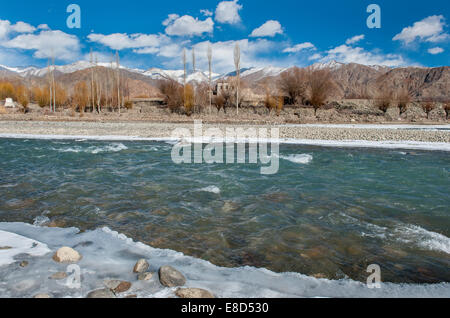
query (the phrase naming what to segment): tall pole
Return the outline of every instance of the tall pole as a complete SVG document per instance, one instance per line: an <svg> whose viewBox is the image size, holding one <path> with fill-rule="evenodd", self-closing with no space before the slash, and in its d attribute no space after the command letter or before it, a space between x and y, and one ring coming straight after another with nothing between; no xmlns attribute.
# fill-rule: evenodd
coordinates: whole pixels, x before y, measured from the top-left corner
<svg viewBox="0 0 450 318"><path fill-rule="evenodd" d="M51 73L51 60L49 57L48 61L47 74L49 89L49 105L51 113L52 111L52 102L53 98L52 93L53 89L52 91Z"/></svg>
<svg viewBox="0 0 450 318"><path fill-rule="evenodd" d="M53 95L53 112L56 112L56 87L54 74L55 66L55 58L53 54L52 57L52 65L53 63L52 72L52 77Z"/></svg>
<svg viewBox="0 0 450 318"><path fill-rule="evenodd" d="M120 93L120 68L119 66L120 64L118 51L116 51L116 59L117 77L117 91L118 101L118 105L119 115L121 112Z"/></svg>
<svg viewBox="0 0 450 318"><path fill-rule="evenodd" d="M184 68L183 85L183 94L184 108L186 105L186 71L186 65L187 61L186 58L186 49L183 49L183 53L182 55Z"/></svg>
<svg viewBox="0 0 450 318"><path fill-rule="evenodd" d="M193 72L195 75L196 69L196 59L195 52L195 48L193 45L192 50L192 58ZM194 108L194 112L196 107L195 98L195 82L192 86L193 94Z"/></svg>
<svg viewBox="0 0 450 318"><path fill-rule="evenodd" d="M208 45L208 50L207 54L209 67L209 112L211 115L212 101L212 89L211 85L212 77L212 48L210 42Z"/></svg>
<svg viewBox="0 0 450 318"><path fill-rule="evenodd" d="M90 50L90 57L91 75L91 99L92 111L94 111L95 107L94 87L94 73L93 58L92 47Z"/></svg>
<svg viewBox="0 0 450 318"><path fill-rule="evenodd" d="M234 59L236 70L236 106L237 114L239 114L239 96L240 76L240 49L239 44L237 41L235 46L234 53Z"/></svg>

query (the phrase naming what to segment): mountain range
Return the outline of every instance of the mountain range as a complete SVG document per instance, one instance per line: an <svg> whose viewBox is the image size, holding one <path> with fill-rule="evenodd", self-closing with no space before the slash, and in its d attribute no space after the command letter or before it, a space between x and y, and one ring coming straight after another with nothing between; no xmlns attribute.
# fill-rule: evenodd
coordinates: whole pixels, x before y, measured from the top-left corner
<svg viewBox="0 0 450 318"><path fill-rule="evenodd" d="M419 99L432 98L440 100L450 100L450 67L446 66L434 68L418 67L392 68L377 65L369 66L353 63L346 64L334 61L326 63L319 63L306 67L310 69L328 69L337 87L333 97L338 98L365 98L376 95L378 91L405 89L409 91L413 98ZM131 96L150 96L158 94L158 83L164 79L174 79L182 84L184 80L184 70L166 70L158 68L153 68L146 70L136 69L120 66L121 77L127 79ZM85 61L79 61L72 64L55 66L55 76L60 84L70 87L79 80L90 80L90 68L96 67L96 73L102 75L116 68L115 63L99 63L95 64ZM9 67L0 65L0 78L6 78L34 85L40 85L45 84L49 68L28 67L20 68ZM269 67L253 67L240 70L240 76L250 88L261 91L261 82L269 80L276 81L279 75L290 68ZM209 78L208 72L199 71L189 71L186 78L187 82L208 82ZM237 75L235 71L222 74L212 73L212 82Z"/></svg>

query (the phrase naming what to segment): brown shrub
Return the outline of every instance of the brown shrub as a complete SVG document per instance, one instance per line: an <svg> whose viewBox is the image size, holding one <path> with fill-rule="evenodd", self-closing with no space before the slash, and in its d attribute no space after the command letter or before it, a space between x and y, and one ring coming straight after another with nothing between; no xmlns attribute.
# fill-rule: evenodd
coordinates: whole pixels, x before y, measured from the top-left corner
<svg viewBox="0 0 450 318"><path fill-rule="evenodd" d="M309 75L309 101L315 110L315 114L317 114L317 110L326 104L328 98L335 89L335 83L332 81L329 70L313 70Z"/></svg>
<svg viewBox="0 0 450 318"><path fill-rule="evenodd" d="M183 102L186 114L189 116L191 115L194 109L195 103L195 99L194 101L195 96L194 93L194 89L192 85L188 84L185 87L184 91L184 95Z"/></svg>
<svg viewBox="0 0 450 318"><path fill-rule="evenodd" d="M446 102L443 107L446 113L446 119L448 119L450 114L450 102Z"/></svg>
<svg viewBox="0 0 450 318"><path fill-rule="evenodd" d="M278 87L281 92L289 97L289 104L293 105L294 104L302 103L306 98L308 76L306 70L295 67L282 73L281 72L278 82Z"/></svg>
<svg viewBox="0 0 450 318"><path fill-rule="evenodd" d="M427 115L427 119L429 119L429 115L431 111L435 109L436 106L435 102L431 100L427 100L427 101L422 102L422 108Z"/></svg>
<svg viewBox="0 0 450 318"><path fill-rule="evenodd" d="M159 88L161 92L164 96L166 105L167 105L171 112L178 112L180 108L183 104L184 96L184 91L183 86L174 80L170 79L164 80L159 82Z"/></svg>
<svg viewBox="0 0 450 318"><path fill-rule="evenodd" d="M11 98L16 99L15 89L13 84L9 82L3 81L5 82L0 82L0 99Z"/></svg>
<svg viewBox="0 0 450 318"><path fill-rule="evenodd" d="M396 103L399 110L400 115L401 115L407 111L407 108L410 102L411 102L411 98L410 94L407 89L401 89L397 92L396 97Z"/></svg>
<svg viewBox="0 0 450 318"><path fill-rule="evenodd" d="M393 99L393 93L390 91L380 89L375 99L375 104L377 108L385 113L386 113L390 106L391 106Z"/></svg>
<svg viewBox="0 0 450 318"><path fill-rule="evenodd" d="M48 87L43 88L37 87L32 87L31 92L31 97L34 102L35 102L42 108L48 105L49 105L49 98L50 100L49 94L50 96Z"/></svg>
<svg viewBox="0 0 450 318"><path fill-rule="evenodd" d="M213 104L214 104L218 111L220 111L220 109L224 109L226 101L223 95L221 94L219 95L214 96L213 100Z"/></svg>
<svg viewBox="0 0 450 318"><path fill-rule="evenodd" d="M133 104L130 100L126 100L124 103L124 107L129 110L133 108Z"/></svg>
<svg viewBox="0 0 450 318"><path fill-rule="evenodd" d="M72 99L73 106L79 110L81 118L83 115L84 111L86 107L89 103L89 92L88 85L83 81L76 83L73 94Z"/></svg>

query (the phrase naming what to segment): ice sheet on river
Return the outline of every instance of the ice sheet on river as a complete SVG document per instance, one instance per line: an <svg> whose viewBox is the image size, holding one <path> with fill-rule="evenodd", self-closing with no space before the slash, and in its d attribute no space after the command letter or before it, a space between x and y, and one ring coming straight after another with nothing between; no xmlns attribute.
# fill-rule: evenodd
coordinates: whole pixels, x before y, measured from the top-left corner
<svg viewBox="0 0 450 318"><path fill-rule="evenodd" d="M268 270L249 267L235 268L226 268L218 267L206 261L187 256L175 251L156 249L141 243L137 243L123 235L106 228L81 233L75 228L47 228L21 223L0 223L0 245L18 245L21 241L24 247L34 240L38 244L42 253L34 254L28 249L23 250L24 254L15 254L15 263L6 262L6 254L0 256L0 278L0 297L31 297L39 293L49 293L56 297L85 297L89 291L99 288L104 288L103 283L104 279L120 279L132 282L133 286L128 294L136 294L140 297L174 297L174 289L168 289L161 286L156 275L148 282L138 282L131 270L137 259L145 258L150 262L150 271L155 272L163 265L170 265L181 271L187 278L186 286L208 289L218 297L392 297L450 297L450 283L431 285L382 284L382 289L369 289L365 284L350 280L333 281L325 279L318 279L295 273L275 273ZM81 289L69 288L66 280L56 281L48 279L54 273L67 270L67 265L55 263L52 259L52 255L60 246L71 246L82 254L83 258L78 264L81 270ZM22 269L18 263L26 259L30 264Z"/></svg>

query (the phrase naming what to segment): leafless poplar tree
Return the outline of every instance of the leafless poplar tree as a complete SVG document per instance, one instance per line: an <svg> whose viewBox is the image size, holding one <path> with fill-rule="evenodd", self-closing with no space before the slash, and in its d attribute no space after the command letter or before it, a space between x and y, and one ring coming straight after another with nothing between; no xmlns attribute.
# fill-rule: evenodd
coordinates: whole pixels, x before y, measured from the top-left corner
<svg viewBox="0 0 450 318"><path fill-rule="evenodd" d="M91 104L92 110L93 112L95 107L94 86L94 73L93 58L92 47L90 50L90 58L91 76L91 83L90 87L91 95Z"/></svg>
<svg viewBox="0 0 450 318"><path fill-rule="evenodd" d="M208 49L207 53L209 69L209 111L211 115L212 101L212 79L212 48L210 42L208 45Z"/></svg>
<svg viewBox="0 0 450 318"><path fill-rule="evenodd" d="M116 60L117 78L117 90L118 104L118 108L119 114L121 113L121 109L120 94L120 63L118 51L116 51Z"/></svg>
<svg viewBox="0 0 450 318"><path fill-rule="evenodd" d="M51 76L52 80L53 100L53 112L57 111L56 110L56 88L54 72L55 68L55 58L52 52L52 78Z"/></svg>
<svg viewBox="0 0 450 318"><path fill-rule="evenodd" d="M183 100L185 99L184 97L186 94L186 72L187 62L186 53L186 49L183 49L183 53L182 56L184 68L183 86Z"/></svg>
<svg viewBox="0 0 450 318"><path fill-rule="evenodd" d="M237 114L239 114L239 96L240 76L240 49L239 44L237 41L235 46L234 53L234 61L236 69L236 106Z"/></svg>
<svg viewBox="0 0 450 318"><path fill-rule="evenodd" d="M47 76L49 91L49 103L50 111L52 111L53 91L52 87L51 74L51 60L49 57L48 61L47 70Z"/></svg>

